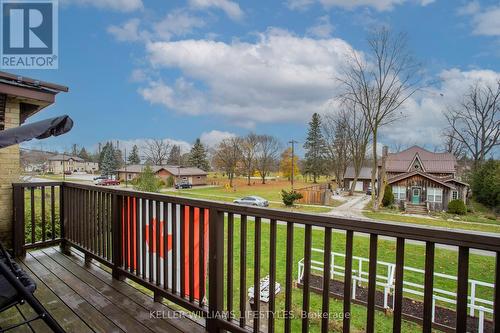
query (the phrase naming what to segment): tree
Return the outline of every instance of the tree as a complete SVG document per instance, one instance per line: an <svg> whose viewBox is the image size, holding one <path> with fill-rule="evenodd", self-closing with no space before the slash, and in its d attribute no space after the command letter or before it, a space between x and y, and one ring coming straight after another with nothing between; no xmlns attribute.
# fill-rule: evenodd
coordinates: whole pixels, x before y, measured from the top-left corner
<svg viewBox="0 0 500 333"><path fill-rule="evenodd" d="M348 146L346 128L342 122L341 122L338 114L326 114L323 126L323 130L325 141L325 159L327 164L326 171L329 173L334 175L336 182L339 187L343 187L343 178L347 168L350 158Z"/></svg>
<svg viewBox="0 0 500 333"><path fill-rule="evenodd" d="M338 121L338 127L342 129L346 138L348 154L354 171L354 178L349 191L350 195L354 194L355 187L365 161L367 148L370 141L371 130L366 118L364 116L355 103L347 101L340 113Z"/></svg>
<svg viewBox="0 0 500 333"><path fill-rule="evenodd" d="M382 202L382 203L384 207L388 207L392 205L394 202L394 195L392 191L392 186L388 185L386 185L386 188L384 192L384 196Z"/></svg>
<svg viewBox="0 0 500 333"><path fill-rule="evenodd" d="M122 151L119 149L118 148L114 149L115 164L116 168L117 169L121 168L124 165L124 161Z"/></svg>
<svg viewBox="0 0 500 333"><path fill-rule="evenodd" d="M110 175L114 173L118 168L117 154L116 153L113 144L109 142L104 145L104 146L101 151L99 162L100 168L102 172L102 174L106 175Z"/></svg>
<svg viewBox="0 0 500 333"><path fill-rule="evenodd" d="M219 169L225 172L229 180L229 184L232 188L233 184L233 180L236 173L238 164L241 160L241 152L240 148L241 142L241 138L235 137L230 137L232 138L227 138L220 142L216 149L214 153L214 165Z"/></svg>
<svg viewBox="0 0 500 333"><path fill-rule="evenodd" d="M171 149L170 150L167 160L167 164L172 165L177 165L182 166L181 159L181 149L179 145L173 145Z"/></svg>
<svg viewBox="0 0 500 333"><path fill-rule="evenodd" d="M250 133L245 137L241 140L241 145L242 165L244 173L247 177L247 185L251 185L251 177L254 173L256 168L256 157L257 149L259 145L260 137L254 133Z"/></svg>
<svg viewBox="0 0 500 333"><path fill-rule="evenodd" d="M500 161L491 159L480 165L473 171L471 185L472 192L475 200L489 207L493 207L497 210L497 214L500 206Z"/></svg>
<svg viewBox="0 0 500 333"><path fill-rule="evenodd" d="M190 166L199 168L205 171L209 171L210 169L209 163L207 155L207 150L203 144L201 142L199 138L197 138L192 148L191 149L188 159L188 163Z"/></svg>
<svg viewBox="0 0 500 333"><path fill-rule="evenodd" d="M139 151L137 145L132 146L132 150L128 157L128 163L131 164L140 164L141 160L140 161Z"/></svg>
<svg viewBox="0 0 500 333"><path fill-rule="evenodd" d="M276 137L268 135L258 135L258 143L255 157L256 159L255 168L259 173L263 184L265 184L266 178L275 168L279 154L280 146L281 148L279 141Z"/></svg>
<svg viewBox="0 0 500 333"><path fill-rule="evenodd" d="M483 82L477 82L470 87L462 102L457 106L448 108L445 115L448 122L448 138L453 139L456 145L461 145L474 162L474 166L478 167L481 162L485 161L489 154L496 146L500 145L500 80L494 85L489 85Z"/></svg>
<svg viewBox="0 0 500 333"><path fill-rule="evenodd" d="M137 178L136 184L135 184L134 188L139 191L148 192L159 192L161 187L161 183L159 179L155 175L152 169L148 164L146 166Z"/></svg>
<svg viewBox="0 0 500 333"><path fill-rule="evenodd" d="M321 129L321 119L318 113L314 113L310 122L309 123L308 135L303 147L304 147L306 151L304 161L306 170L308 174L312 174L314 183L317 183L317 179L325 170L325 141Z"/></svg>
<svg viewBox="0 0 500 333"><path fill-rule="evenodd" d="M408 51L406 34L393 35L387 28L381 28L373 33L368 39L369 49L365 57L352 49L348 58L348 64L340 80L344 90L341 96L343 100L350 101L358 106L369 124L372 136L372 170L371 181L373 208L378 210L385 188L385 180L379 184L378 198L375 197L375 184L378 166L377 147L379 131L382 127L392 123L402 117L401 107L418 89L421 81L420 70L421 66L414 59Z"/></svg>
<svg viewBox="0 0 500 333"><path fill-rule="evenodd" d="M281 155L280 168L281 173L282 171L283 176L290 180L292 175L292 150L290 146L289 148L285 149ZM297 155L294 155L293 160L293 174L298 176L299 172L299 159Z"/></svg>
<svg viewBox="0 0 500 333"><path fill-rule="evenodd" d="M82 147L80 151L77 156L81 158L86 161L89 161L90 160L90 156L86 150L85 147Z"/></svg>
<svg viewBox="0 0 500 333"><path fill-rule="evenodd" d="M169 154L170 148L170 144L163 140L157 139L147 140L144 146L144 153L147 161L154 165L164 165L166 162Z"/></svg>

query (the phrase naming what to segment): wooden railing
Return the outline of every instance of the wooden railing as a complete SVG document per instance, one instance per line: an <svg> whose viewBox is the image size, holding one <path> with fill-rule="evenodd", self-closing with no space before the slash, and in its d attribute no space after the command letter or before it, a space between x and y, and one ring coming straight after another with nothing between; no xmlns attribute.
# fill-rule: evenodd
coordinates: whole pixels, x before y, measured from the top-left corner
<svg viewBox="0 0 500 333"><path fill-rule="evenodd" d="M59 243L65 249L70 246L84 252L87 260L94 259L112 268L113 276L118 279L128 278L153 291L157 301L165 298L205 318L208 332L224 330L236 332L276 331L278 322L285 332L296 331L298 323L289 315L296 312L293 299L300 290L294 287L294 260L303 254L304 272L300 314L308 314L311 310L311 251L314 233L320 232L324 251L321 296L321 317L319 325L321 332L330 331L330 269L333 231L345 233L345 251L342 326L344 332L350 332L351 322L352 260L356 233L369 235L369 271L366 306L366 332L375 332L377 254L381 237L395 239L395 279L393 313L393 332L400 332L403 318L409 319L403 313L403 270L407 240L425 242L425 290L423 298L423 316L418 320L426 333L435 328L460 332L466 332L469 264L470 250L492 251L495 265L494 317L490 319L496 332L500 331L499 305L500 301L500 237L465 232L300 213L230 204L64 182L13 184L15 217L13 249L16 255L21 256L27 249ZM451 328L433 323L432 317L435 252L436 245L458 247L456 326ZM283 317L275 318L277 298L273 292L269 293L268 317L252 316L247 310L248 298L247 289L252 286L259 286L261 278L268 273L270 287L279 281L284 287ZM299 320L302 332L309 332L311 316L301 315ZM304 235L300 253L296 253L297 234ZM255 301L254 314L260 313L261 303ZM260 288L254 288L254 299L260 300Z"/></svg>

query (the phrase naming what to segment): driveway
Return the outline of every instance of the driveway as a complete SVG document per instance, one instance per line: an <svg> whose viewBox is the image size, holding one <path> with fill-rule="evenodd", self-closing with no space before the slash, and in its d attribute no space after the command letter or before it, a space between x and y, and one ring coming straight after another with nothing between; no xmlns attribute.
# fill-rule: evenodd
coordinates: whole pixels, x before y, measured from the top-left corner
<svg viewBox="0 0 500 333"><path fill-rule="evenodd" d="M366 218L362 213L363 209L370 200L370 196L362 194L363 195L358 195L343 197L348 200L341 205L336 207L326 214L328 215L346 217L353 217Z"/></svg>

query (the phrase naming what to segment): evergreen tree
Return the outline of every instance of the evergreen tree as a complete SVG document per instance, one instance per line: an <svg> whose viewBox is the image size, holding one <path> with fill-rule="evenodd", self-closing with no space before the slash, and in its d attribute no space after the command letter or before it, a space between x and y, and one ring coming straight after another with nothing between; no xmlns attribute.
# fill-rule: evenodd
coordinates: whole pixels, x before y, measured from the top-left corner
<svg viewBox="0 0 500 333"><path fill-rule="evenodd" d="M137 145L134 145L130 154L128 157L128 163L131 164L140 164L140 159Z"/></svg>
<svg viewBox="0 0 500 333"><path fill-rule="evenodd" d="M188 160L189 166L190 166L199 168L205 171L209 171L210 168L207 156L207 151L203 144L201 142L199 138L198 138L192 148L189 155L189 162Z"/></svg>
<svg viewBox="0 0 500 333"><path fill-rule="evenodd" d="M106 143L102 149L101 151L100 160L99 165L100 163L100 169L104 175L108 175L112 174L116 171L117 167L115 150L112 144L110 143Z"/></svg>
<svg viewBox="0 0 500 333"><path fill-rule="evenodd" d="M81 158L86 161L87 161L91 160L90 156L86 150L85 147L82 147L80 151L77 156Z"/></svg>
<svg viewBox="0 0 500 333"><path fill-rule="evenodd" d="M123 155L121 150L117 148L115 148L113 149L114 157L114 161L116 169L117 169L121 168L124 164L124 162Z"/></svg>
<svg viewBox="0 0 500 333"><path fill-rule="evenodd" d="M313 182L316 183L319 176L324 172L325 162L325 141L322 133L321 126L321 120L319 114L314 113L310 122L309 123L308 135L306 141L303 146L306 151L304 160L306 173L313 175Z"/></svg>
<svg viewBox="0 0 500 333"><path fill-rule="evenodd" d="M179 145L174 145L170 150L167 160L167 164L170 165L182 165L181 160L181 150Z"/></svg>
<svg viewBox="0 0 500 333"><path fill-rule="evenodd" d="M155 175L153 171L149 165L147 165L137 178L137 182L134 188L139 191L148 192L159 192L161 186L161 182L160 181Z"/></svg>

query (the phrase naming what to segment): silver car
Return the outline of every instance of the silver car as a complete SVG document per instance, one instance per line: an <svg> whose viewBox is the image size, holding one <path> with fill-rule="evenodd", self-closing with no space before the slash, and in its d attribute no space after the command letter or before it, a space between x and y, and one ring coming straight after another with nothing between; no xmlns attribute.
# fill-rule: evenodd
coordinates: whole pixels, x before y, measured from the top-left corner
<svg viewBox="0 0 500 333"><path fill-rule="evenodd" d="M270 203L266 200L260 197L256 196L248 196L246 197L242 197L244 198L234 200L233 202L239 204L254 206L263 207L268 207Z"/></svg>

